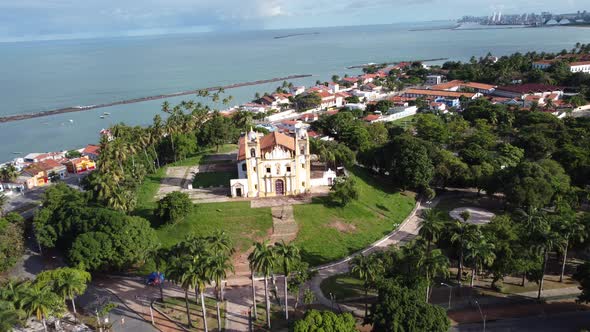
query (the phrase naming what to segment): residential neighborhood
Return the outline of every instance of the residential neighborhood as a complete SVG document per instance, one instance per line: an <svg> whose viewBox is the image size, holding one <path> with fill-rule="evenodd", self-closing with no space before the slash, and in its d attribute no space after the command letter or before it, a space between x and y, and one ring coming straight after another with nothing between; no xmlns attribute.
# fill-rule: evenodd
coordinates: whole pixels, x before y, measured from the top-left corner
<svg viewBox="0 0 590 332"><path fill-rule="evenodd" d="M487 322L499 330L512 319L517 327L534 317L543 317L553 326L565 316L590 312L589 201L590 76L584 66L590 46L582 44L563 54L516 53L499 57L490 55L469 61L410 61L364 65L307 86L286 80L273 91L256 92L252 99L231 104L224 91L199 91L195 99L163 104L152 122L140 127L118 123L99 131L96 142L62 151L29 153L0 165L0 254L6 258L0 265L0 318L11 318L7 331L302 331L437 331L485 329ZM586 318L569 323L567 331L584 327ZM211 106L222 100L221 110Z"/></svg>

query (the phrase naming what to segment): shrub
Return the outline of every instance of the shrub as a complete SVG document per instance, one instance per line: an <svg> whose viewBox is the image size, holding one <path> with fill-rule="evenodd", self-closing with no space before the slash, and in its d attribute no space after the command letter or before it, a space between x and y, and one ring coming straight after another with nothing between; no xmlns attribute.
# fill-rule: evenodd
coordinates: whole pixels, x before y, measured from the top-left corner
<svg viewBox="0 0 590 332"><path fill-rule="evenodd" d="M358 190L354 181L352 178L337 178L331 189L330 196L329 196L332 203L344 207L354 199L358 199Z"/></svg>
<svg viewBox="0 0 590 332"><path fill-rule="evenodd" d="M174 223L180 221L190 213L193 207L193 204L188 195L188 194L180 192L173 192L168 194L158 202L158 205L154 212L156 216L166 223Z"/></svg>

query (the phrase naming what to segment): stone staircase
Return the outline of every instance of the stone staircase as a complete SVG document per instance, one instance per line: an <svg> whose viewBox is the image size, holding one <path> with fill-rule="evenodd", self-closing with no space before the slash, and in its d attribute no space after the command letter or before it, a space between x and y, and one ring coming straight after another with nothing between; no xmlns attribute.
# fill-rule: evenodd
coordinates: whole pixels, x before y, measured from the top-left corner
<svg viewBox="0 0 590 332"><path fill-rule="evenodd" d="M298 231L298 226L294 218L292 205L281 205L271 207L271 212L273 220L273 227L269 242L271 245L277 242L285 241L287 243L292 241L296 238ZM234 257L234 265L235 273L230 277L232 285L248 285L250 281L250 274L249 263L247 258L252 249L252 248L245 253L241 253L236 257Z"/></svg>
<svg viewBox="0 0 590 332"><path fill-rule="evenodd" d="M271 243L279 242L284 241L287 243L292 241L296 238L298 230L298 226L294 218L292 205L284 205L280 206L272 207L271 210L273 221L273 233L271 237Z"/></svg>

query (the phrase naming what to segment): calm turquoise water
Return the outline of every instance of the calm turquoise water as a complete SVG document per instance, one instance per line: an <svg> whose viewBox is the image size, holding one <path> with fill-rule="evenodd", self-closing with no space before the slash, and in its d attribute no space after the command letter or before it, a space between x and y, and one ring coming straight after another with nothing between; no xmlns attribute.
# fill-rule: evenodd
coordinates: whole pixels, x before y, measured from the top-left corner
<svg viewBox="0 0 590 332"><path fill-rule="evenodd" d="M124 99L297 74L314 74L313 78L298 80L293 83L308 85L318 79L326 80L333 74L354 73L346 70L346 66L365 63L445 57L463 60L491 52L495 55L503 55L518 51L555 51L572 47L577 42L590 42L590 29L561 27L536 29L438 31L408 31L419 26L388 25L294 30L196 34L149 37L16 43L0 43L0 114L18 114L78 105L89 105ZM40 152L77 147L97 141L97 131L117 122L142 125L148 123L159 110L162 100L158 100L43 118L0 124L0 162L14 158L13 152ZM255 92L273 90L279 83L240 88L228 91L239 104L251 99ZM274 36L304 32L320 32L320 34L274 40ZM103 120L98 117L104 112L111 112L111 116ZM172 103L180 101L182 97L168 100Z"/></svg>

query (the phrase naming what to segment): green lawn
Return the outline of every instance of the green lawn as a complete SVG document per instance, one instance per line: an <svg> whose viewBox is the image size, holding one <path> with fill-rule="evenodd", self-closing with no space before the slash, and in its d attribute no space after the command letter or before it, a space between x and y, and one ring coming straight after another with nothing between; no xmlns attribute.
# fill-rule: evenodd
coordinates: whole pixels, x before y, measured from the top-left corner
<svg viewBox="0 0 590 332"><path fill-rule="evenodd" d="M406 117L392 121L391 124L393 124L404 127L411 125L413 122L413 120L416 115L413 115Z"/></svg>
<svg viewBox="0 0 590 332"><path fill-rule="evenodd" d="M206 235L212 234L216 230L224 230L232 239L236 250L243 252L247 250L255 239L260 240L267 235L268 231L272 226L272 218L270 208L250 208L250 202L234 202L212 203L196 204L192 212L183 220L174 224L161 226L156 231L163 246L167 247L171 246L184 238L187 234Z"/></svg>
<svg viewBox="0 0 590 332"><path fill-rule="evenodd" d="M237 179L237 172L233 171L228 171L226 172L210 172L198 173L194 175L193 182L193 188L203 187L203 188L224 186L228 187L231 179Z"/></svg>
<svg viewBox="0 0 590 332"><path fill-rule="evenodd" d="M249 202L227 202L219 203L196 204L191 214L181 221L173 225L158 226L156 232L163 246L168 247L180 241L188 234L208 235L218 229L224 230L232 239L237 250L244 251L251 245L254 239L260 239L264 237L272 226L272 219L270 208L252 209ZM156 206L155 196L162 180L166 173L166 167L162 167L155 173L148 176L138 190L138 203L134 214L141 216L151 221L154 226L159 222L153 217L153 211ZM198 164L202 158L216 151L207 150L201 154L167 166L192 166ZM220 154L235 150L236 145L225 145L220 148Z"/></svg>
<svg viewBox="0 0 590 332"><path fill-rule="evenodd" d="M321 285L320 285L322 292L326 298L330 299L330 293L334 295L337 301L341 301L347 299L364 297L365 294L362 281L347 274L338 275L332 276L322 281ZM369 295L375 295L375 291L369 291Z"/></svg>
<svg viewBox="0 0 590 332"><path fill-rule="evenodd" d="M351 175L356 181L359 192L359 199L350 203L345 207L333 207L326 204L326 198L315 199L313 203L308 205L294 205L294 211L295 219L299 225L299 233L295 242L301 249L303 258L312 265L318 265L342 258L367 246L390 232L409 215L415 204L414 194L403 194L386 185L369 175L367 171L360 168L352 169Z"/></svg>

